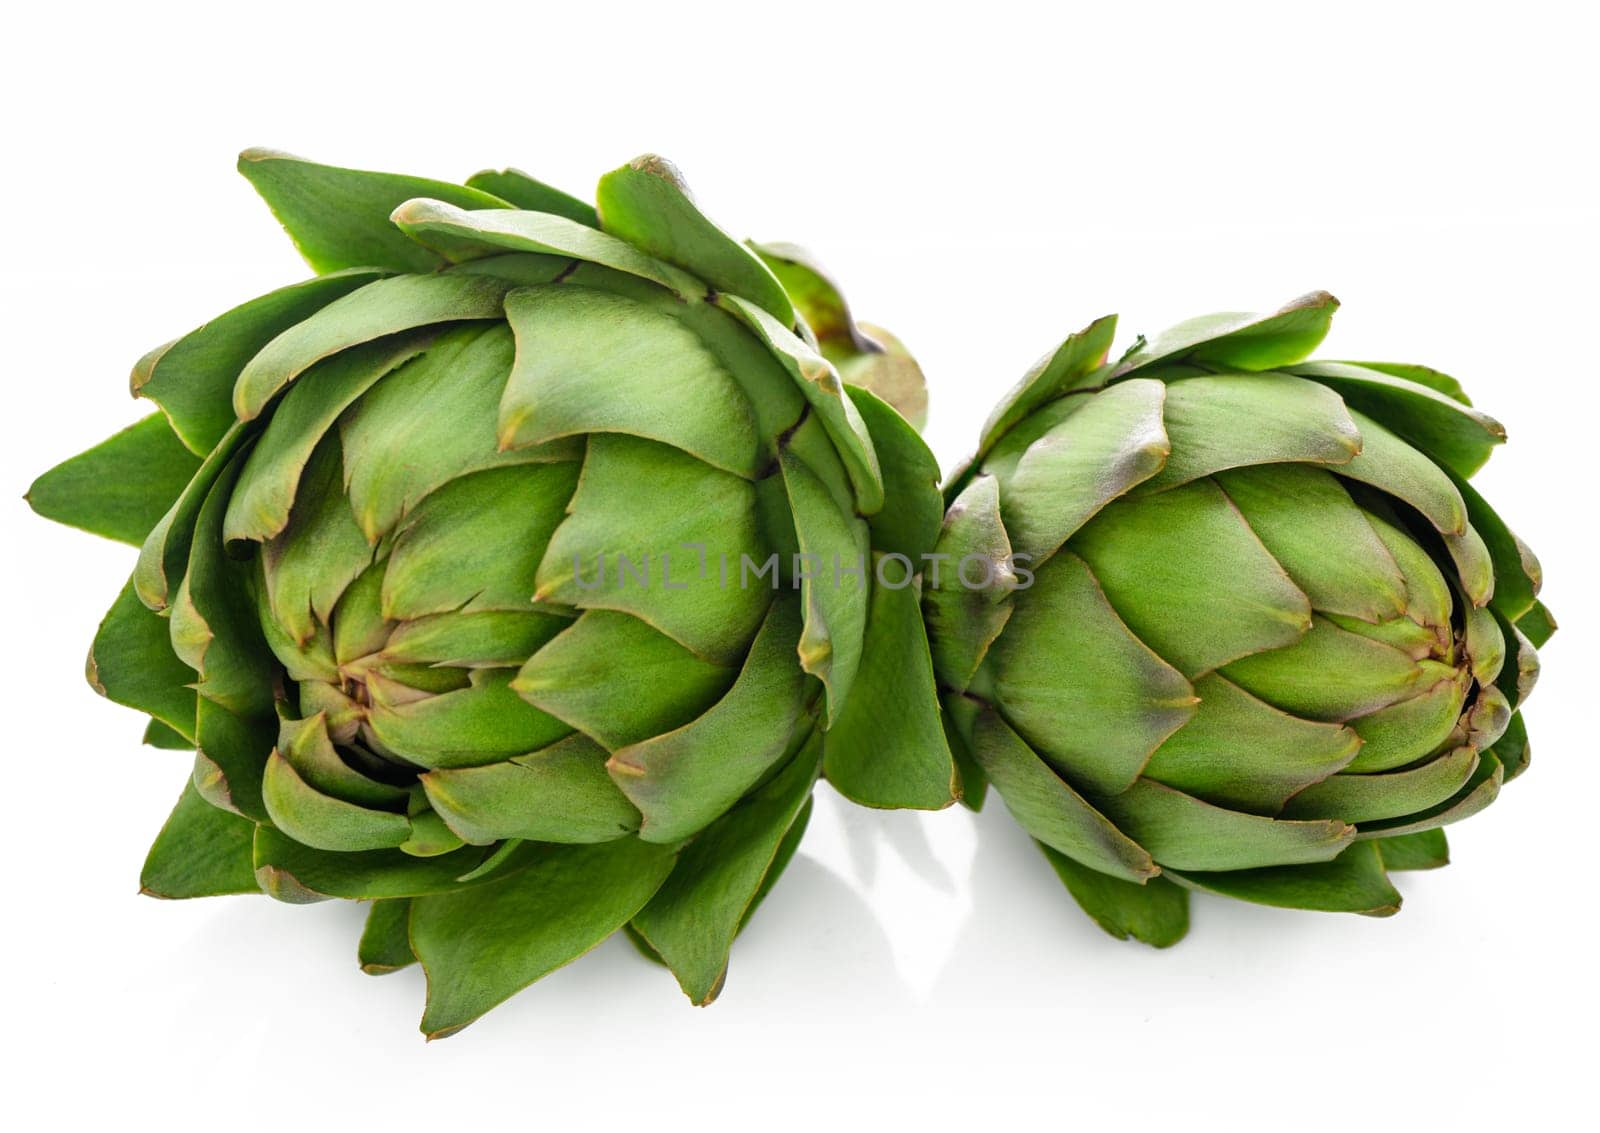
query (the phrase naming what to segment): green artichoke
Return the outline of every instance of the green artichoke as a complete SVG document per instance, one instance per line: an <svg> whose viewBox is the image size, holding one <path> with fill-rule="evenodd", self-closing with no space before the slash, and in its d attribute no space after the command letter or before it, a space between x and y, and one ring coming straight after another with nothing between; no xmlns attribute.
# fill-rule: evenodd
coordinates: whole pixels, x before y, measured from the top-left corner
<svg viewBox="0 0 1600 1133"><path fill-rule="evenodd" d="M1112 934L1167 946L1186 932L1190 888L1276 906L1389 915L1401 902L1387 871L1445 864L1444 826L1481 810L1529 761L1520 707L1538 674L1535 650L1553 631L1535 558L1467 482L1505 435L1446 375L1415 365L1306 361L1325 334L1337 301L1317 292L1265 317L1223 315L1187 322L1107 363L1116 320L1106 317L1073 336L1032 370L988 420L975 461L952 481L938 551L945 574L927 589L926 611L939 681L975 802L980 768L1089 914Z"/></svg>
<svg viewBox="0 0 1600 1133"><path fill-rule="evenodd" d="M482 173L459 185L329 167L252 150L239 163L319 276L243 304L139 361L131 385L162 410L39 479L29 497L40 514L141 546L135 572L95 637L88 679L105 696L150 714L149 743L196 751L193 775L143 867L144 891L165 898L262 891L292 903L342 897L372 902L359 960L373 973L421 962L429 977L424 1032L446 1035L621 928L671 969L695 1004L718 995L733 937L796 849L819 773L867 805L940 807L956 795L915 588L878 586L874 567L886 555L922 556L939 533L938 468L913 428L865 386L877 386L916 412L921 377L900 349L857 328L828 278L792 249L751 250L703 217L671 165L647 156L600 179L595 209L516 171Z"/></svg>

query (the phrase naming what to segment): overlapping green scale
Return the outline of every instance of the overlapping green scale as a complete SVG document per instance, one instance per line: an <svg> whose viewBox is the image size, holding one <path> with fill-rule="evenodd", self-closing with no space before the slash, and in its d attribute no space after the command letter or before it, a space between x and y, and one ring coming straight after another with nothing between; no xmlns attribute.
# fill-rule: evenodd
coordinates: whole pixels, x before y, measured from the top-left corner
<svg viewBox="0 0 1600 1133"><path fill-rule="evenodd" d="M1273 905L1387 915L1400 906L1386 870L1437 866L1447 858L1440 827L1482 809L1526 759L1526 732L1518 710L1537 674L1536 642L1548 636L1537 561L1466 481L1505 433L1468 403L1453 380L1419 367L1303 361L1325 333L1336 301L1318 292L1266 317L1216 316L1180 326L1108 363L1109 324L1097 322L1042 361L990 419L978 457L952 481L940 551L998 559L1017 552L1032 585L1005 576L979 594L955 585L929 590L924 603L946 705L965 746L1088 912L1111 933L1169 945L1187 929L1183 892L1193 888ZM1130 874L1130 850L1108 857L1113 832L1150 861Z"/></svg>
<svg viewBox="0 0 1600 1133"><path fill-rule="evenodd" d="M909 424L867 389L924 399L914 362L857 329L825 274L797 281L793 298L764 259L703 217L673 167L650 156L606 176L594 209L515 170L479 174L463 185L325 166L267 151L248 151L239 162L320 277L242 305L140 361L131 384L165 411L41 478L31 497L44 515L142 545L136 575L97 636L89 676L102 693L150 714L152 744L195 747L192 781L150 853L145 889L174 898L257 889L292 903L342 897L375 902L359 954L367 971L390 971L419 959L430 974L425 1031L446 1035L623 925L702 1004L720 991L733 938L795 848L819 774L871 805L942 807L959 793L915 598L874 600L877 556L931 550L939 511L935 464ZM848 705L893 694L900 709L889 726Z"/></svg>

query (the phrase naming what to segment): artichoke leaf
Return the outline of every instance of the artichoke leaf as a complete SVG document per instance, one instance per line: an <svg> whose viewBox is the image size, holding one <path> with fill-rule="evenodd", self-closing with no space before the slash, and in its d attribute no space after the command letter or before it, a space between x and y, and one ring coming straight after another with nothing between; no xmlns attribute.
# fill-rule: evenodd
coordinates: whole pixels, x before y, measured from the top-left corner
<svg viewBox="0 0 1600 1133"><path fill-rule="evenodd" d="M416 961L409 942L410 898L396 898L375 900L371 905L358 946L358 962L363 972L373 975L386 974L403 969Z"/></svg>
<svg viewBox="0 0 1600 1133"><path fill-rule="evenodd" d="M869 596L870 552L866 522L842 511L819 477L791 450L780 453L780 468L793 513L800 557L808 568L797 572L805 620L798 648L801 668L821 680L825 689L827 720L834 723L847 701L861 662Z"/></svg>
<svg viewBox="0 0 1600 1133"><path fill-rule="evenodd" d="M480 669L471 671L469 687L436 695L409 696L406 687L373 672L367 680L372 702L368 711L368 726L380 745L428 769L482 766L547 747L571 732L566 725L526 702L509 687L514 674L508 669Z"/></svg>
<svg viewBox="0 0 1600 1133"><path fill-rule="evenodd" d="M1176 325L1147 342L1141 340L1115 367L1114 378L1122 378L1162 363L1188 363L1249 371L1273 370L1296 363L1307 357L1324 339L1340 302L1327 292L1317 291L1299 297L1270 315L1224 313L1204 316Z"/></svg>
<svg viewBox="0 0 1600 1133"><path fill-rule="evenodd" d="M701 715L726 693L739 672L737 666L711 663L636 617L615 611L591 608L529 657L510 686L530 703L599 741L611 751L675 730Z"/></svg>
<svg viewBox="0 0 1600 1133"><path fill-rule="evenodd" d="M1465 504L1470 526L1483 540L1493 565L1493 595L1490 603L1495 610L1514 621L1520 618L1535 606L1542 583L1542 567L1531 549L1516 536L1488 503L1463 477L1455 476L1453 481Z"/></svg>
<svg viewBox="0 0 1600 1133"><path fill-rule="evenodd" d="M1460 592L1447 581L1440 564L1417 540L1415 533L1402 528L1397 511L1388 500L1367 498L1360 502L1368 522L1400 569L1406 584L1405 612L1410 621L1434 634L1444 632L1451 623ZM1378 627L1352 627L1347 621L1346 628L1362 628L1371 635ZM1356 485L1358 498L1372 495ZM1441 640L1435 643L1442 646L1446 643Z"/></svg>
<svg viewBox="0 0 1600 1133"><path fill-rule="evenodd" d="M235 421L232 393L239 372L268 342L343 296L383 277L385 273L368 267L338 271L273 291L225 312L183 337L147 353L134 367L130 382L133 395L153 400L170 419L173 430L192 452L202 457L217 445Z"/></svg>
<svg viewBox="0 0 1600 1133"><path fill-rule="evenodd" d="M1447 393L1404 376L1346 362L1314 361L1290 367L1287 372L1311 378L1337 392L1350 407L1373 417L1459 478L1471 477L1487 460L1496 446L1505 442L1505 429L1498 421Z"/></svg>
<svg viewBox="0 0 1600 1133"><path fill-rule="evenodd" d="M1527 612L1516 619L1517 628L1526 635L1535 647L1542 648L1558 628L1557 624L1550 610L1541 602L1536 601Z"/></svg>
<svg viewBox="0 0 1600 1133"><path fill-rule="evenodd" d="M1244 374L1222 373L1169 382L1162 416L1171 452L1161 470L1140 485L1137 494L1160 492L1227 469L1296 462L1336 466L1346 464L1362 450L1363 438L1339 396L1317 383L1281 374ZM1240 421L1249 421L1249 428L1239 428Z"/></svg>
<svg viewBox="0 0 1600 1133"><path fill-rule="evenodd" d="M549 464L581 461L585 446L581 437L567 437L548 443L501 450L494 426L516 349L512 330L501 323L473 323L435 338L423 355L386 378L339 420L350 506L368 542L379 542L430 494L459 477L510 464Z"/></svg>
<svg viewBox="0 0 1600 1133"><path fill-rule="evenodd" d="M1011 590L1018 584L1010 541L999 511L998 480L992 476L980 476L970 482L947 511L925 581L924 614L927 621L934 670L940 686L958 692L965 691L1012 614ZM962 563L972 561L986 564L987 586L969 587L958 577L952 577Z"/></svg>
<svg viewBox="0 0 1600 1133"><path fill-rule="evenodd" d="M993 449L1011 428L1045 404L1075 389L1085 388L1104 365L1116 331L1117 316L1104 316L1067 338L1061 345L1038 361L1012 390L1003 397L983 426L978 452L979 460Z"/></svg>
<svg viewBox="0 0 1600 1133"><path fill-rule="evenodd" d="M1163 409L1168 397L1166 384L1149 380L1131 380L1102 391L1027 447L1006 480L1000 506L1012 546L1036 565L1046 560L1105 506L1161 472L1172 448L1163 424Z"/></svg>
<svg viewBox="0 0 1600 1133"><path fill-rule="evenodd" d="M274 730L272 724L259 718L245 719L213 700L201 696L197 703L194 781L196 788L214 806L240 814L259 822L269 820L262 798L262 777L273 746Z"/></svg>
<svg viewBox="0 0 1600 1133"><path fill-rule="evenodd" d="M942 702L945 709L941 721L949 749L953 757L958 776L957 785L960 803L974 813L980 812L987 797L988 779L972 753L965 733L970 731L970 719L975 713L976 706L974 702L962 696L952 696ZM955 717L958 712L965 713L965 718L959 725Z"/></svg>
<svg viewBox="0 0 1600 1133"><path fill-rule="evenodd" d="M348 764L339 754L330 735L326 714L318 712L303 719L284 718L280 722L276 752L311 789L327 796L374 810L399 811L409 799L406 788L374 780Z"/></svg>
<svg viewBox="0 0 1600 1133"><path fill-rule="evenodd" d="M602 230L620 237L658 259L687 270L719 291L739 295L756 303L786 326L793 326L797 315L785 290L766 263L742 243L733 238L702 213L678 170L669 161L648 153L601 177L595 194Z"/></svg>
<svg viewBox="0 0 1600 1133"><path fill-rule="evenodd" d="M861 805L888 808L941 809L954 801L960 792L960 778L943 728L927 635L919 611L920 589L909 577L903 587L873 586L865 629L862 661L849 698L823 738L825 777L842 795Z"/></svg>
<svg viewBox="0 0 1600 1133"><path fill-rule="evenodd" d="M916 361L897 338L880 327L856 323L836 284L810 254L792 244L748 245L777 276L804 325L795 327L804 339L808 330L823 356L836 367L848 390L866 390L889 406L916 432L926 426L928 407L926 379Z"/></svg>
<svg viewBox="0 0 1600 1133"><path fill-rule="evenodd" d="M381 279L347 294L272 339L239 372L233 391L233 409L241 422L259 417L273 399L318 363L356 346L405 331L456 321L497 320L503 317L503 298L517 283L493 276L449 271L424 275L402 275Z"/></svg>
<svg viewBox="0 0 1600 1133"><path fill-rule="evenodd" d="M428 998L421 1029L431 1039L452 1034L538 979L589 951L633 918L667 878L676 857L672 848L629 838L593 845L548 847L527 867L464 891L425 896L412 901L410 943L428 976Z"/></svg>
<svg viewBox="0 0 1600 1133"><path fill-rule="evenodd" d="M617 750L607 766L614 780L644 816L640 838L666 844L682 841L725 812L770 771L789 749L790 741L811 707L815 687L795 663L795 651L802 631L799 604L791 595L781 595L773 601L741 671L728 693L697 719L676 730Z"/></svg>
<svg viewBox="0 0 1600 1133"><path fill-rule="evenodd" d="M692 1003L703 1006L711 1002L721 990L733 941L774 867L781 869L777 859L801 809L808 803L819 772L819 736L814 735L780 772L693 839L679 854L677 862L664 884L630 923L669 968Z"/></svg>
<svg viewBox="0 0 1600 1133"><path fill-rule="evenodd" d="M131 581L123 589L98 628L86 662L86 678L94 690L111 701L146 713L193 743L196 727L196 694L191 686L195 674L171 649L169 623L141 602Z"/></svg>
<svg viewBox="0 0 1600 1133"><path fill-rule="evenodd" d="M277 151L255 148L241 152L237 167L262 197L308 263L320 273L356 267L379 267L398 272L430 273L444 264L440 258L409 240L389 222L390 213L404 201L421 196L437 198L465 208L509 208L508 202L480 189L411 176L348 169L320 164Z"/></svg>
<svg viewBox="0 0 1600 1133"><path fill-rule="evenodd" d="M1528 765L1531 755L1526 725L1520 712L1513 712L1507 722L1505 730L1490 750L1503 767L1503 781L1509 781L1524 771Z"/></svg>
<svg viewBox="0 0 1600 1133"><path fill-rule="evenodd" d="M520 210L551 213L592 228L599 228L599 219L594 207L515 168L484 170L473 175L464 182L467 187L491 194Z"/></svg>
<svg viewBox="0 0 1600 1133"><path fill-rule="evenodd" d="M1050 763L1090 790L1111 795L1132 785L1156 749L1193 716L1197 702L1194 689L1182 673L1143 643L1117 614L1083 559L1063 550L1038 570L1033 586L1014 595L1015 615L992 647L981 677L991 678L995 702L1002 706L1007 721ZM1061 680L1062 659L1075 670L1072 681Z"/></svg>
<svg viewBox="0 0 1600 1133"><path fill-rule="evenodd" d="M1227 678L1273 706L1296 715L1327 722L1342 722L1373 713L1406 699L1435 682L1430 679L1438 667L1414 661L1407 653L1369 637L1346 629L1319 614L1313 618L1309 632L1290 645L1237 659L1220 670Z"/></svg>
<svg viewBox="0 0 1600 1133"><path fill-rule="evenodd" d="M1473 404L1459 381L1453 377L1430 367L1411 363L1376 362L1372 361L1356 361L1346 363L1420 385L1444 395L1452 400L1469 407Z"/></svg>
<svg viewBox="0 0 1600 1133"><path fill-rule="evenodd" d="M240 485L229 506L223 532L229 541L248 540L263 542L284 532L314 453L326 445L337 421L344 412L384 378L429 348L430 338L425 334L362 343L318 363L289 388L247 458ZM344 478L342 470L334 495L343 496Z"/></svg>
<svg viewBox="0 0 1600 1133"><path fill-rule="evenodd" d="M822 353L838 370L848 390L866 390L889 406L915 431L921 430L927 421L928 397L925 376L913 357L895 337L883 329L855 321L838 286L812 255L792 244L747 244L775 274ZM887 474L893 463L886 459L882 463Z"/></svg>
<svg viewBox="0 0 1600 1133"><path fill-rule="evenodd" d="M447 612L404 622L390 630L380 648L384 663L437 665L464 668L518 667L574 623L569 614L552 609Z"/></svg>
<svg viewBox="0 0 1600 1133"><path fill-rule="evenodd" d="M324 793L306 781L280 753L274 750L267 761L262 784L263 803L274 826L293 839L312 848L333 851L361 851L398 847L412 836L411 822L405 815L370 808Z"/></svg>
<svg viewBox="0 0 1600 1133"><path fill-rule="evenodd" d="M202 463L183 444L161 413L155 413L81 454L66 461L36 478L24 497L33 510L45 518L135 546L140 545L181 494Z"/></svg>
<svg viewBox="0 0 1600 1133"><path fill-rule="evenodd" d="M640 816L606 772L607 751L585 735L573 734L544 749L501 762L478 767L434 770L424 773L420 780L432 807L458 836L477 845L510 838L559 843L593 843L624 837L639 828Z"/></svg>
<svg viewBox="0 0 1600 1133"><path fill-rule="evenodd" d="M317 711L303 702L309 687L317 686L335 693L342 678L333 650L332 635L325 627L317 627L306 641L298 641L284 625L278 622L270 604L267 584L255 586L259 621L269 646L282 666L289 681L299 682L302 699L301 708L308 713Z"/></svg>
<svg viewBox="0 0 1600 1133"><path fill-rule="evenodd" d="M1480 685L1472 707L1462 721L1465 731L1464 740L1467 745L1479 750L1491 747L1500 739L1509 726L1513 711L1505 695L1495 685Z"/></svg>
<svg viewBox="0 0 1600 1133"><path fill-rule="evenodd" d="M158 720L152 718L147 724L142 740L143 744L160 749L194 751L194 741Z"/></svg>
<svg viewBox="0 0 1600 1133"><path fill-rule="evenodd" d="M1462 612L1464 658L1472 677L1482 685L1495 682L1504 668L1509 644L1496 615L1490 608L1467 606Z"/></svg>
<svg viewBox="0 0 1600 1133"><path fill-rule="evenodd" d="M418 244L432 249L454 262L464 262L512 252L545 254L604 266L664 287L686 303L704 298L705 284L695 276L654 258L628 242L559 215L517 210L464 210L438 200L421 198L405 202L391 215L395 224Z"/></svg>
<svg viewBox="0 0 1600 1133"><path fill-rule="evenodd" d="M1370 843L1378 848L1385 870L1392 872L1441 868L1449 863L1449 852L1445 832L1439 827L1413 833L1376 839Z"/></svg>
<svg viewBox="0 0 1600 1133"><path fill-rule="evenodd" d="M776 448L779 457L788 456L796 458L821 482L837 511L845 517L855 516L857 512L853 486L843 463L818 415L803 408L798 419L779 439ZM792 501L784 505L789 527L794 525ZM768 472L781 472L782 466L780 458L769 465ZM758 493L767 487L764 481L758 481ZM784 496L789 495L785 485Z"/></svg>
<svg viewBox="0 0 1600 1133"><path fill-rule="evenodd" d="M1469 526L1461 534L1446 534L1443 539L1447 552L1455 567L1455 576L1466 599L1474 606L1483 606L1492 600L1495 590L1494 568L1488 547L1475 529Z"/></svg>
<svg viewBox="0 0 1600 1133"><path fill-rule="evenodd" d="M1123 498L1108 505L1074 536L1069 546L1091 570L1110 605L1138 638L1187 676L1194 677L1238 660L1293 644L1311 628L1311 602L1268 551L1215 482L1207 478L1140 499ZM1036 588L1017 596L1018 609L1038 600ZM1038 571L1042 581L1062 556L1058 555Z"/></svg>
<svg viewBox="0 0 1600 1133"><path fill-rule="evenodd" d="M777 576L759 574L767 549L759 521L756 487L750 481L715 468L674 447L617 433L591 436L577 490L538 567L536 599L584 609L611 609L635 616L715 665L732 665L742 658L771 600Z"/></svg>
<svg viewBox="0 0 1600 1133"><path fill-rule="evenodd" d="M1360 430L1362 446L1357 456L1334 470L1341 476L1367 484L1409 505L1422 515L1441 535L1458 535L1468 530L1469 520L1465 502L1448 474L1431 460L1374 419L1352 409L1351 415Z"/></svg>
<svg viewBox="0 0 1600 1133"><path fill-rule="evenodd" d="M381 607L384 616L396 622L441 614L499 610L524 611L531 609L541 560L579 482L579 465L572 461L502 466L469 473L449 482L423 499L404 519L395 536L382 582Z"/></svg>
<svg viewBox="0 0 1600 1133"><path fill-rule="evenodd" d="M1132 839L1144 846L1164 870L1222 871L1329 861L1354 840L1356 827L1337 820L1281 820L1238 812L1218 807L1147 779L1141 779L1126 791L1112 796L1091 796L1090 801Z"/></svg>
<svg viewBox="0 0 1600 1133"><path fill-rule="evenodd" d="M187 569L171 608L169 618L172 651L200 674L195 691L245 719L255 721L272 721L277 666L257 619L252 579L253 565L226 556L222 537L224 516L242 463L236 459L213 486L197 518Z"/></svg>
<svg viewBox="0 0 1600 1133"><path fill-rule="evenodd" d="M1348 912L1380 917L1392 915L1400 908L1401 898L1387 877L1384 861L1375 844L1359 842L1350 845L1329 861L1223 872L1169 871L1168 876L1192 888L1260 904L1288 908Z"/></svg>
<svg viewBox="0 0 1600 1133"><path fill-rule="evenodd" d="M758 437L753 409L740 384L685 322L626 297L568 283L512 291L506 298L506 314L516 337L516 362L505 384L498 415L499 445L506 450L595 432L628 434L674 446L717 468L748 479L756 478L767 459Z"/></svg>
<svg viewBox="0 0 1600 1133"><path fill-rule="evenodd" d="M293 653L283 662L295 679L305 679L301 664L314 664L325 679L338 683L333 661L347 659L338 652L339 641L333 641L334 657L322 657L320 646L329 643L327 629L348 590L360 579L383 579L383 565L374 563L375 551L357 525L343 490L343 463L337 434L328 434L312 453L301 478L297 499L282 532L267 542L260 552L261 585L257 603L264 601L267 608L259 620L281 659L287 646ZM338 619L338 635L340 642L351 637L350 618Z"/></svg>
<svg viewBox="0 0 1600 1133"><path fill-rule="evenodd" d="M1413 763L1435 752L1448 741L1462 713L1470 681L1464 673L1439 681L1423 691L1372 713L1349 720L1347 724L1361 736L1363 743L1355 758L1344 770L1354 774L1388 771Z"/></svg>
<svg viewBox="0 0 1600 1133"><path fill-rule="evenodd" d="M1037 839L1036 844L1080 907L1107 933L1119 940L1133 938L1157 948L1169 947L1183 938L1189 929L1188 891L1159 875L1139 884L1092 869Z"/></svg>
<svg viewBox="0 0 1600 1133"><path fill-rule="evenodd" d="M902 555L911 561L913 569L920 571L923 556L933 549L940 535L944 506L939 490L940 469L932 451L903 416L873 393L857 386L847 386L847 393L861 415L880 459L885 489L885 506L868 518L873 551Z"/></svg>
<svg viewBox="0 0 1600 1133"><path fill-rule="evenodd" d="M255 824L248 819L214 807L201 796L192 782L187 782L179 799L148 852L140 875L141 894L170 899L259 892L253 872L252 851Z"/></svg>
<svg viewBox="0 0 1600 1133"><path fill-rule="evenodd" d="M1142 772L1146 777L1220 806L1263 814L1278 814L1291 795L1344 769L1363 747L1360 736L1348 726L1306 720L1274 708L1214 672L1196 680L1193 687L1199 700L1195 715L1157 749Z"/></svg>
<svg viewBox="0 0 1600 1133"><path fill-rule="evenodd" d="M174 582L181 579L189 554L198 515L212 488L249 437L244 422L236 422L203 461L177 499L151 530L141 545L133 576L133 584L140 600L153 611L163 611L168 607Z"/></svg>
<svg viewBox="0 0 1600 1133"><path fill-rule="evenodd" d="M1464 746L1447 752L1415 768L1374 774L1335 774L1319 783L1309 786L1287 801L1282 815L1292 818L1332 818L1359 823L1396 818L1423 811L1453 796L1469 778L1477 767L1479 756L1474 747Z"/></svg>
<svg viewBox="0 0 1600 1133"><path fill-rule="evenodd" d="M595 263L577 262L560 275L560 285L606 293L648 309L652 314L673 319L689 332L743 390L756 421L756 431L768 456L808 404L788 371L740 318L716 305L698 300L687 302L657 284ZM457 269L489 271L496 261L486 260ZM529 280L532 287L552 280Z"/></svg>
<svg viewBox="0 0 1600 1133"><path fill-rule="evenodd" d="M1413 507L1438 531L1457 570L1462 590L1475 605L1482 605L1492 597L1494 586L1494 564L1483 538L1470 526L1466 503L1449 476L1425 456L1374 421L1357 412L1351 412L1363 435L1363 452L1336 470L1341 476L1367 484Z"/></svg>
<svg viewBox="0 0 1600 1133"><path fill-rule="evenodd" d="M746 246L755 253L778 280L800 317L823 349L831 343L846 345L858 351L869 351L875 345L859 328L837 283L810 252L796 245L785 243L758 243L746 241Z"/></svg>
<svg viewBox="0 0 1600 1133"><path fill-rule="evenodd" d="M774 888L792 860L801 843L813 812L815 799L813 795L807 797L795 818L789 825L753 897L745 908L739 925L741 933Z"/></svg>
<svg viewBox="0 0 1600 1133"><path fill-rule="evenodd" d="M1218 472L1214 478L1267 549L1318 611L1376 623L1400 617L1407 607L1406 577L1365 515L1332 472L1304 464L1273 464Z"/></svg>
<svg viewBox="0 0 1600 1133"><path fill-rule="evenodd" d="M415 810L410 816L411 829L409 836L398 848L406 854L423 858L441 856L459 849L468 843L447 825L441 815L428 808L426 797L418 787L413 795Z"/></svg>
<svg viewBox="0 0 1600 1133"><path fill-rule="evenodd" d="M856 495L858 513L870 517L884 506L885 486L879 459L866 425L854 402L845 395L843 384L830 363L765 310L735 295L718 295L716 303L748 326L787 372L821 422L845 466Z"/></svg>
<svg viewBox="0 0 1600 1133"><path fill-rule="evenodd" d="M1161 872L1150 854L1049 768L992 707L978 710L970 726L972 750L989 781L994 785L1020 826L1041 843L1096 871L1130 882L1143 884Z"/></svg>
<svg viewBox="0 0 1600 1133"><path fill-rule="evenodd" d="M1427 810L1401 819L1363 823L1357 837L1361 840L1390 837L1432 829L1463 820L1483 810L1495 800L1505 779L1505 769L1495 749L1480 751L1477 765L1464 785L1449 799Z"/></svg>
<svg viewBox="0 0 1600 1133"><path fill-rule="evenodd" d="M463 876L476 868L487 857L482 847L468 846L440 856L416 857L395 849L354 852L330 852L307 846L264 824L256 829L253 851L255 874L259 888L274 898L291 903L309 903L331 898L366 900L422 896L428 894L457 892L485 883L481 880L463 881ZM516 859L483 878L503 876L526 865L534 851L524 844L513 854Z"/></svg>
<svg viewBox="0 0 1600 1133"><path fill-rule="evenodd" d="M462 883L473 883L504 871L510 871L519 868L539 852L538 848L518 839L510 839L502 842L492 849L474 866L457 879Z"/></svg>

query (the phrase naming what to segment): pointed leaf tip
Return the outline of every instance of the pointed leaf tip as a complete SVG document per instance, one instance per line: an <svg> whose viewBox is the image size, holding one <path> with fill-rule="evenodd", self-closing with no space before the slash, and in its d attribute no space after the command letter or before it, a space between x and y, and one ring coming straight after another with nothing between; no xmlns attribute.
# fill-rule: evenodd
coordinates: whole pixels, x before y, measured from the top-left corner
<svg viewBox="0 0 1600 1133"><path fill-rule="evenodd" d="M1318 290L1301 295L1270 314L1220 313L1187 320L1146 341L1142 339L1117 363L1113 378L1123 377L1159 363L1194 362L1252 371L1270 370L1304 361L1325 337L1339 302L1330 292Z"/></svg>
<svg viewBox="0 0 1600 1133"><path fill-rule="evenodd" d="M1306 293L1285 304L1277 313L1282 314L1297 310L1327 308L1331 310L1336 310L1342 305L1339 299L1326 290L1317 289Z"/></svg>
<svg viewBox="0 0 1600 1133"><path fill-rule="evenodd" d="M325 165L271 149L253 148L241 152L237 168L256 189L309 264L320 274L356 267L381 268L401 272L430 272L444 265L443 258L413 241L388 219L397 205L413 197L431 197L469 209L508 209L509 203L487 192L462 185L425 178Z"/></svg>
<svg viewBox="0 0 1600 1133"><path fill-rule="evenodd" d="M287 152L268 147L255 146L246 148L239 153L237 160L237 165L242 172L244 166L267 160L306 160Z"/></svg>
<svg viewBox="0 0 1600 1133"><path fill-rule="evenodd" d="M128 427L102 443L38 476L23 497L31 509L41 517L132 545L140 544L189 482L201 463L172 431L164 415L157 412Z"/></svg>
<svg viewBox="0 0 1600 1133"><path fill-rule="evenodd" d="M515 168L483 170L468 178L465 183L468 187L489 193L505 201L517 209L550 213L572 220L591 228L599 228L598 217L594 207Z"/></svg>
<svg viewBox="0 0 1600 1133"><path fill-rule="evenodd" d="M665 159L649 153L601 177L596 190L596 206L603 230L628 242L649 255L692 273L717 293L740 296L757 304L789 329L796 319L795 309L775 275L755 253L715 224L700 208L677 169Z"/></svg>
<svg viewBox="0 0 1600 1133"><path fill-rule="evenodd" d="M668 159L653 153L645 153L629 161L629 167L640 172L649 174L667 182L692 203L694 203L694 195L685 177L676 165Z"/></svg>

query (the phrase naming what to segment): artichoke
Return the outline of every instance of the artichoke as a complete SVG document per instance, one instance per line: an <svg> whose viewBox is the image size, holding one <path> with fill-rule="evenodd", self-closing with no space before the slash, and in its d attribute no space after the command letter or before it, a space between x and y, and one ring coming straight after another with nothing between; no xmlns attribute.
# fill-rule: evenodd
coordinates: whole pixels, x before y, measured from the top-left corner
<svg viewBox="0 0 1600 1133"><path fill-rule="evenodd" d="M882 556L925 554L939 533L938 468L913 428L866 386L877 386L917 412L920 376L901 348L857 328L828 276L796 250L746 248L705 219L671 165L646 156L600 179L595 208L511 169L454 184L329 167L266 151L246 151L239 163L318 276L238 306L138 362L131 388L161 410L37 480L29 499L40 514L140 546L136 569L95 637L87 674L98 692L150 715L149 744L195 751L193 774L143 866L143 891L170 898L262 891L290 903L342 898L372 902L358 956L368 972L421 963L429 976L424 1032L446 1035L621 928L672 971L695 1004L718 995L733 938L796 849L819 774L867 805L940 807L956 795L915 588L877 585Z"/></svg>
<svg viewBox="0 0 1600 1133"><path fill-rule="evenodd" d="M1538 598L1539 563L1467 482L1505 435L1445 374L1416 365L1306 361L1326 333L1337 301L1316 292L1268 316L1219 315L1187 322L1107 363L1116 320L1099 319L1042 360L989 418L974 462L952 480L938 554L944 572L924 600L939 682L976 804L980 772L1040 846L1073 896L1111 934L1167 946L1187 931L1189 889L1285 907L1390 915L1401 903L1387 872L1445 864L1444 826L1481 810L1529 761L1520 707L1537 675L1536 651L1555 627Z"/></svg>

